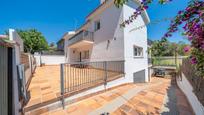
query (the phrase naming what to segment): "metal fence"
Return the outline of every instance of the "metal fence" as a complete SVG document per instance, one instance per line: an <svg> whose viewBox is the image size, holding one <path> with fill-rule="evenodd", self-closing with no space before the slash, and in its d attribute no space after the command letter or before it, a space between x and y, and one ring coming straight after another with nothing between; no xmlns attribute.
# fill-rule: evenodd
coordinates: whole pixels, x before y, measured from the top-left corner
<svg viewBox="0 0 204 115"><path fill-rule="evenodd" d="M172 56L169 57L152 57L151 61L152 59L152 64L155 66L177 66L175 65L179 66L177 65L182 64L182 59L188 58L184 56L180 56L176 58Z"/></svg>
<svg viewBox="0 0 204 115"><path fill-rule="evenodd" d="M104 84L105 86L107 83L108 82L117 79L124 76L124 61L106 61L104 62L85 62L71 63L61 64L61 91L63 106L64 104L64 96L67 95L78 92Z"/></svg>

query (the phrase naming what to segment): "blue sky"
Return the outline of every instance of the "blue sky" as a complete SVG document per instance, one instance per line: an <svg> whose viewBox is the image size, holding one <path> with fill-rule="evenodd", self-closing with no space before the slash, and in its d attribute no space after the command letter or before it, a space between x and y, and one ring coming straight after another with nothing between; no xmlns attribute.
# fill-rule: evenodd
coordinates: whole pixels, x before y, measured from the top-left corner
<svg viewBox="0 0 204 115"><path fill-rule="evenodd" d="M0 35L9 28L20 29L26 29L35 28L42 32L46 38L48 42L57 42L62 36L65 32L73 30L79 27L85 22L85 17L99 5L99 0L0 0L1 9L0 12ZM151 21L153 22L156 20L161 20L161 19L174 17L179 10L184 9L187 5L188 0L174 0L170 3L165 5L160 5L154 0L155 2L151 4L149 10L148 8L148 13ZM160 39L167 30L170 21L164 21L157 24L152 24L148 25L148 38L155 40L156 39ZM169 40L175 42L181 41L186 41L179 33L175 33Z"/></svg>

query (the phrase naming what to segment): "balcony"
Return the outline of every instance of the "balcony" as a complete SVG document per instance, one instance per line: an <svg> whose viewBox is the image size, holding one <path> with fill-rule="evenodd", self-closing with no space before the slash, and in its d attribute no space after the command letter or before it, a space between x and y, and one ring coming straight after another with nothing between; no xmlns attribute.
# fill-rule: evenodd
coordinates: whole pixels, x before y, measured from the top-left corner
<svg viewBox="0 0 204 115"><path fill-rule="evenodd" d="M93 32L85 31L81 31L75 35L71 38L69 39L68 43L68 47L71 48L75 48L87 45L93 44L94 40L93 39Z"/></svg>

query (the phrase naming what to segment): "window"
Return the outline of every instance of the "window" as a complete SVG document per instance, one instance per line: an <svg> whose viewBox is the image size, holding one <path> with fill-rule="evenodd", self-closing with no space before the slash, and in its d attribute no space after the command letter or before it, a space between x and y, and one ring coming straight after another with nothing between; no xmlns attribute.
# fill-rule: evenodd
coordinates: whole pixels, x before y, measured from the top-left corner
<svg viewBox="0 0 204 115"><path fill-rule="evenodd" d="M83 59L89 59L89 50L85 51L83 53Z"/></svg>
<svg viewBox="0 0 204 115"><path fill-rule="evenodd" d="M137 57L142 57L143 55L143 48L142 47L134 46L134 56Z"/></svg>
<svg viewBox="0 0 204 115"><path fill-rule="evenodd" d="M95 31L99 30L101 25L100 22L101 21L96 21L94 25L95 27Z"/></svg>

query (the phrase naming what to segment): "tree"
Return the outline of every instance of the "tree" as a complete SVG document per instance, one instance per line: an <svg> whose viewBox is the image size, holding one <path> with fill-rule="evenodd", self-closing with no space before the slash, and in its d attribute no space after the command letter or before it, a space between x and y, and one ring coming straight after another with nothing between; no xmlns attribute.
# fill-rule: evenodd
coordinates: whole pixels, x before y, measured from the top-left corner
<svg viewBox="0 0 204 115"><path fill-rule="evenodd" d="M151 55L154 57L159 57L164 56L165 53L167 48L167 42L168 44L167 39L161 39L163 40L159 40L153 41L153 43L150 49L151 51Z"/></svg>
<svg viewBox="0 0 204 115"><path fill-rule="evenodd" d="M177 54L181 56L189 55L190 54L186 53L184 49L188 46L189 46L189 45L181 41L177 42L179 43L174 43L170 42L166 39L164 40L159 40L153 41L151 48L148 50L151 50L151 53L153 57L169 56L175 56L175 51L177 51Z"/></svg>
<svg viewBox="0 0 204 115"><path fill-rule="evenodd" d="M48 48L48 44L45 38L42 34L42 33L38 31L35 29L31 29L29 30L17 30L18 33L23 40L24 44L24 51L27 52L34 54L36 52L42 51L43 50L47 50Z"/></svg>

